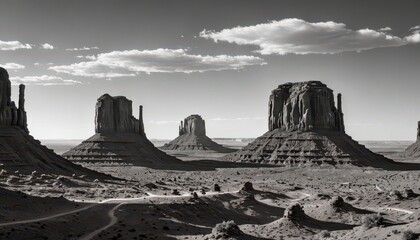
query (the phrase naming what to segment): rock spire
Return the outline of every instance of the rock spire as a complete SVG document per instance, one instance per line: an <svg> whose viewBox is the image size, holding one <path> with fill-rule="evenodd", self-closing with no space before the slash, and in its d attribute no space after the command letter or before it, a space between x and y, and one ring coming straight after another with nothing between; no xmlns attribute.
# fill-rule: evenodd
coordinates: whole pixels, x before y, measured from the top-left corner
<svg viewBox="0 0 420 240"><path fill-rule="evenodd" d="M25 103L24 96L25 87L22 83L19 87L19 104L16 108L15 102L11 100L11 84L8 73L4 68L0 68L0 126L17 126L21 127L24 131L28 132L27 125L26 114L24 104Z"/></svg>

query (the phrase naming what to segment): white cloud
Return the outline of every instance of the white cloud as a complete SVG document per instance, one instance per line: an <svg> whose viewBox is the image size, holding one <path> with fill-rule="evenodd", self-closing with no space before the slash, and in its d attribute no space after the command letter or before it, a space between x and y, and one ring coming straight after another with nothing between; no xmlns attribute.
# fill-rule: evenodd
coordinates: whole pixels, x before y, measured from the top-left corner
<svg viewBox="0 0 420 240"><path fill-rule="evenodd" d="M420 30L420 25L417 25L417 26L410 28L409 31Z"/></svg>
<svg viewBox="0 0 420 240"><path fill-rule="evenodd" d="M385 28L380 28L379 31L392 31L392 28L388 27L383 27Z"/></svg>
<svg viewBox="0 0 420 240"><path fill-rule="evenodd" d="M44 86L59 85L71 85L82 84L82 82L68 79L64 79L60 77L54 76L44 75L40 75L42 76L34 76L16 77L12 77L10 78L12 85L26 84L27 85L40 85Z"/></svg>
<svg viewBox="0 0 420 240"><path fill-rule="evenodd" d="M65 50L70 51L82 51L95 50L99 49L99 48L95 46L93 47L84 47L86 46L79 48L69 48Z"/></svg>
<svg viewBox="0 0 420 240"><path fill-rule="evenodd" d="M43 43L45 44L42 44L41 48L43 49L47 49L50 50L54 49L54 46L48 43Z"/></svg>
<svg viewBox="0 0 420 240"><path fill-rule="evenodd" d="M347 28L345 24L332 22L333 21L312 23L300 19L292 18L244 27L240 26L229 29L225 29L219 32L205 30L200 33L200 37L216 41L224 41L241 45L254 45L260 48L259 52L264 55L269 55L274 54L279 55L283 55L292 53L297 54L332 54L350 51L360 51L383 47L396 47L414 43L406 38L402 38L382 32L369 29L352 30Z"/></svg>
<svg viewBox="0 0 420 240"><path fill-rule="evenodd" d="M4 64L0 64L0 67L2 67L6 69L7 70L17 70L24 69L25 67L25 66L20 64L14 63L6 63Z"/></svg>
<svg viewBox="0 0 420 240"><path fill-rule="evenodd" d="M91 57L92 61L76 63L70 65L54 66L48 68L54 71L79 76L102 78L108 78L128 76L135 76L140 73L144 72L149 74L158 72L163 73L187 73L211 71L217 71L231 69L241 69L246 66L255 65L261 65L265 64L264 60L258 57L252 56L234 56L222 55L212 56L192 55L188 54L186 50L182 49L164 49L160 48L155 50L138 50L116 51L99 54L95 57Z"/></svg>
<svg viewBox="0 0 420 240"><path fill-rule="evenodd" d="M407 41L411 43L420 43L420 32L418 31L416 32L415 32L411 35L404 38Z"/></svg>
<svg viewBox="0 0 420 240"><path fill-rule="evenodd" d="M32 49L31 45L29 44L24 44L18 41L1 41L0 39L0 50L9 50L26 49Z"/></svg>

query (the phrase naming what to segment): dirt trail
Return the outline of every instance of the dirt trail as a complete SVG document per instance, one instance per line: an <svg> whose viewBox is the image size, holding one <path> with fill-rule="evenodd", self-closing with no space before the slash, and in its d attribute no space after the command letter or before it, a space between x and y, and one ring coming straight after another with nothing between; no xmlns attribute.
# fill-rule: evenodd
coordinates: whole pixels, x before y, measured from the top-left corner
<svg viewBox="0 0 420 240"><path fill-rule="evenodd" d="M125 204L126 203L120 203L111 209L108 213L109 219L110 217L110 222L106 225L103 227L96 230L81 238L79 239L82 240L89 240L91 239L101 232L109 228L115 224L116 222L117 224L118 219L115 215L115 211L121 206Z"/></svg>

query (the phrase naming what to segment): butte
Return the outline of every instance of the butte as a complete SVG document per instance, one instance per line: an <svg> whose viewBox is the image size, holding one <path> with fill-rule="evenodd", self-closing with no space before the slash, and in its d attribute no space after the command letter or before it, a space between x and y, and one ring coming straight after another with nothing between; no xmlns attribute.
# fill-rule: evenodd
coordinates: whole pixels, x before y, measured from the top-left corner
<svg viewBox="0 0 420 240"><path fill-rule="evenodd" d="M238 151L225 156L226 161L272 164L282 164L290 166L318 165L322 164L368 166L394 169L397 164L391 160L381 155L372 152L352 139L345 131L342 108L341 94L337 94L337 107L335 104L333 91L320 81L309 81L305 82L289 83L280 85L273 90L269 98L269 114L268 125L269 131Z"/></svg>
<svg viewBox="0 0 420 240"><path fill-rule="evenodd" d="M417 133L417 137L416 142L415 142L402 152L395 155L397 157L395 158L400 158L406 160L416 160L420 159L420 120L418 123Z"/></svg>
<svg viewBox="0 0 420 240"><path fill-rule="evenodd" d="M212 140L206 135L205 122L200 115L191 115L182 121L179 127L179 136L170 142L161 147L161 149L166 150L173 152L180 152L203 151L212 151L220 153L230 153L235 151L235 150L227 148L217 143Z"/></svg>
<svg viewBox="0 0 420 240"><path fill-rule="evenodd" d="M17 171L28 174L34 171L45 173L61 175L71 175L73 174L84 175L97 178L112 178L109 176L95 172L74 164L56 154L51 150L44 146L30 135L27 126L27 117L25 109L25 87L22 83L19 87L19 98L18 107L16 107L15 102L11 100L11 84L8 73L4 68L0 68L0 159L1 169L8 171Z"/></svg>
<svg viewBox="0 0 420 240"><path fill-rule="evenodd" d="M139 108L139 120L132 115L132 101L122 96L113 97L105 93L97 100L95 116L95 134L67 152L63 154L63 157L74 162L94 163L125 164L154 168L167 168L183 162L174 157L170 156L156 148L147 138L144 130L143 119L143 109L141 105Z"/></svg>

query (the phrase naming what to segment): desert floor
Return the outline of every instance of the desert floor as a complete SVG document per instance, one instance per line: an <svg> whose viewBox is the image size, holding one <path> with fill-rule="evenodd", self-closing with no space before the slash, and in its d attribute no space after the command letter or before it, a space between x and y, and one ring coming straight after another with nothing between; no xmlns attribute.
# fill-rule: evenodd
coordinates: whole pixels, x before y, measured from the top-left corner
<svg viewBox="0 0 420 240"><path fill-rule="evenodd" d="M28 175L3 171L0 175L0 239L214 239L218 238L213 231L215 225L224 221L233 220L243 232L235 239L403 239L420 233L419 209L420 171L386 171L378 169L343 166L338 168L330 166L300 167L232 165L214 161L214 168L207 171L181 171L152 169L125 165L87 164L83 166L124 179L103 182L82 176L69 177L35 173ZM184 153L176 156L193 163L197 160L218 160L219 153ZM377 152L382 152L389 155L404 148L405 144L378 144ZM289 206L299 204L305 212L294 217L285 216L291 211ZM243 189L245 182L252 182L253 188ZM215 183L221 187L215 190ZM194 199L192 192L198 194Z"/></svg>

